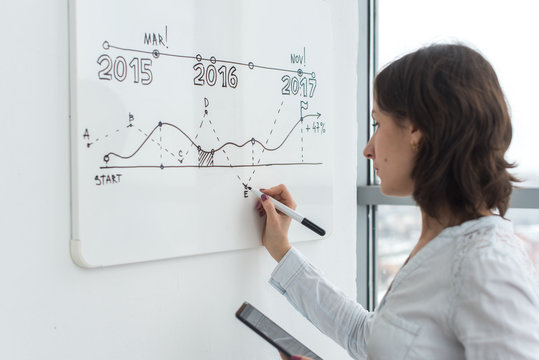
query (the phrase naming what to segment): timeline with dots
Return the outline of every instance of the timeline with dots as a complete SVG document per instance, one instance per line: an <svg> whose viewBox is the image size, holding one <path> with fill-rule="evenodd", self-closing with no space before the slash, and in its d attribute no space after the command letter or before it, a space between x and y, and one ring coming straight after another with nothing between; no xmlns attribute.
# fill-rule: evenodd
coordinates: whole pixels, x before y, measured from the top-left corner
<svg viewBox="0 0 539 360"><path fill-rule="evenodd" d="M333 208L333 131L337 120L333 115L333 98L338 92L338 79L333 78L333 67L338 55L332 52L332 28L329 5L324 1L310 0L264 2L235 0L220 2L208 0L158 1L125 0L111 1L70 0L70 84L72 220L71 256L77 265L89 268L259 247L264 220L254 209L257 201L246 188L266 188L282 183L287 185L298 204L298 210L331 232ZM320 239L315 234L293 222L289 235L292 242Z"/></svg>

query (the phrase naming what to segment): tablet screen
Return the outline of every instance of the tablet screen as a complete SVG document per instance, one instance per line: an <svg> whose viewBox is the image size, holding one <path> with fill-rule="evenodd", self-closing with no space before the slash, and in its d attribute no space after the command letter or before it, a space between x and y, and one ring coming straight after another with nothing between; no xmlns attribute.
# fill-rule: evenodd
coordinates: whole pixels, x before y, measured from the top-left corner
<svg viewBox="0 0 539 360"><path fill-rule="evenodd" d="M306 356L316 360L322 360L320 357L280 327L253 306L245 302L236 314L239 319L276 347L287 356L296 355Z"/></svg>

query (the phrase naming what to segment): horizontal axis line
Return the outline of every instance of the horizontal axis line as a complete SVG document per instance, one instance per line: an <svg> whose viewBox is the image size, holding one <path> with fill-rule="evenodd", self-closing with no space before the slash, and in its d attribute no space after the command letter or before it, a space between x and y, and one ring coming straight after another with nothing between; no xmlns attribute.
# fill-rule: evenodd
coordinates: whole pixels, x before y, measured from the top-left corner
<svg viewBox="0 0 539 360"><path fill-rule="evenodd" d="M103 166L99 169L105 169L138 168L157 168L161 169L170 168L223 168L251 167L257 167L280 166L285 166L308 165L321 165L325 164L321 162L303 163L300 162L296 163L274 163L260 164L252 165L254 164L232 165L211 165L207 166L191 165L172 165L168 166L162 165L144 165L122 166Z"/></svg>

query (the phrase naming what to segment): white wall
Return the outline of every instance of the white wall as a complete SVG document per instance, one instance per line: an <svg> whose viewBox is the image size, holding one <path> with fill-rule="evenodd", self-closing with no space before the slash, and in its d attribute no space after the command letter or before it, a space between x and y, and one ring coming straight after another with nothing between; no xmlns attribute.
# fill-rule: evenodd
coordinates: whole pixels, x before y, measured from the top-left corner
<svg viewBox="0 0 539 360"><path fill-rule="evenodd" d="M0 5L0 28L3 40L0 83L1 152L0 223L0 359L278 359L277 353L235 319L234 311L245 300L252 302L327 359L346 359L346 353L303 319L267 282L275 263L262 248L85 271L73 264L69 254L70 218L68 44L67 0L2 1ZM334 231L330 239L297 245L301 250L350 296L355 296L356 148L356 70L358 35L357 1L352 0L332 1L335 49L328 49L328 55L335 56L335 78L337 83L334 101L337 118L335 138L335 198Z"/></svg>

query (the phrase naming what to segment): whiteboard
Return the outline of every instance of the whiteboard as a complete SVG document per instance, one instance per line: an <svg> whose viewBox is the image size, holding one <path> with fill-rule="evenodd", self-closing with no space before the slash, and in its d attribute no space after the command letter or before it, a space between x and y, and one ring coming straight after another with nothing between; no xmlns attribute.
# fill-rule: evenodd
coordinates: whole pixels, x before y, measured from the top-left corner
<svg viewBox="0 0 539 360"><path fill-rule="evenodd" d="M98 267L240 249L259 247L263 223L254 209L257 200L245 187L265 188L282 183L287 185L298 204L298 211L330 233L333 222L333 128L336 120L333 115L333 47L329 5L324 1L216 1L206 0L158 1L124 0L107 1L70 0L70 81L72 221L71 257L81 267ZM290 241L308 241L321 238L294 221L289 232Z"/></svg>

